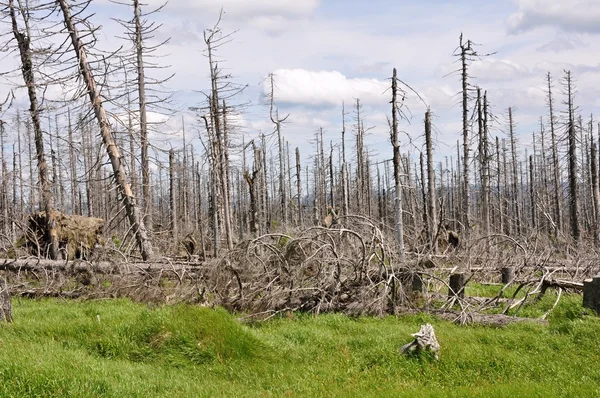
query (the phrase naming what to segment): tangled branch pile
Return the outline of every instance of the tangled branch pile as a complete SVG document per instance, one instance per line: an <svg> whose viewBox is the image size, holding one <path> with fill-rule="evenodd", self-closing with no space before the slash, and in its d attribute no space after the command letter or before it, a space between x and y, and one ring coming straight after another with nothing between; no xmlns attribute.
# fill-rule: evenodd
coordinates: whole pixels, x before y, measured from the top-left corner
<svg viewBox="0 0 600 398"><path fill-rule="evenodd" d="M411 280L410 268L398 267L394 250L385 241L382 231L367 218L355 216L340 217L334 228L316 227L309 228L294 236L283 234L269 234L246 243L237 248L234 253L221 260L219 266L215 267L208 279L214 281L214 292L225 307L255 314L275 313L290 310L312 311L318 313L324 311L341 311L351 314L380 314L394 311L406 301L407 295L403 287Z"/></svg>

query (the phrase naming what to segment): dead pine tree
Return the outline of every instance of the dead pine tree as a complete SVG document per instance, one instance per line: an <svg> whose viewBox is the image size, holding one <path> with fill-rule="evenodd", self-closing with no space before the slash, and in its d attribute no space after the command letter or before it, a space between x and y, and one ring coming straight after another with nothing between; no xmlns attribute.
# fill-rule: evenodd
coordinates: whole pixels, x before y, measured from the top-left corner
<svg viewBox="0 0 600 398"><path fill-rule="evenodd" d="M592 191L593 213L594 215L592 228L594 240L594 244L597 245L600 243L600 193L598 169L598 150L597 144L594 138L594 127L593 118L591 115L589 129L590 147L590 166Z"/></svg>
<svg viewBox="0 0 600 398"><path fill-rule="evenodd" d="M345 117L346 116L344 103L342 105L342 130L341 134L342 158L341 177L342 181L342 213L345 217L349 214L349 195L348 172L348 166L346 162L345 139L346 130Z"/></svg>
<svg viewBox="0 0 600 398"><path fill-rule="evenodd" d="M175 151L172 147L169 151L169 196L170 218L170 226L173 242L177 242L178 236L178 231L176 198L176 194L175 167Z"/></svg>
<svg viewBox="0 0 600 398"><path fill-rule="evenodd" d="M428 189L427 204L429 218L428 222L430 235L430 244L431 249L434 253L438 251L437 237L438 233L437 228L437 200L435 182L435 170L433 158L433 150L431 122L431 112L427 111L425 115L425 139L427 163L427 185Z"/></svg>
<svg viewBox="0 0 600 398"><path fill-rule="evenodd" d="M490 212L489 199L490 189L489 164L488 129L487 125L488 121L487 96L487 91L482 98L481 89L477 86L477 98L476 102L477 120L478 132L477 130L478 144L479 175L481 187L481 193L480 197L481 203L481 216L483 227L483 231L484 236L489 236L490 232Z"/></svg>
<svg viewBox="0 0 600 398"><path fill-rule="evenodd" d="M149 11L142 10L143 3L138 0L132 0L127 6L133 9L133 18L124 20L114 18L125 30L125 37L133 46L132 50L121 54L137 78L131 82L126 82L124 89L126 91L127 109L131 126L132 102L130 96L133 91L137 91L137 126L139 130L140 156L140 165L142 177L141 204L144 214L144 222L149 231L153 231L152 196L152 188L149 151L149 136L150 124L147 114L150 109L161 112L172 112L167 108L171 97L164 89L164 84L173 78L173 74L164 78L158 79L154 78L147 72L151 69L167 69L167 66L159 65L155 60L159 57L158 50L170 41L169 37L156 44L149 44L156 36L162 25L147 19L148 16L160 12L166 3L159 6ZM112 1L117 4L126 5L122 2ZM132 83L133 90L126 84ZM128 67L123 67L126 75ZM132 179L135 168L132 168ZM133 134L132 128L129 134Z"/></svg>
<svg viewBox="0 0 600 398"><path fill-rule="evenodd" d="M127 178L121 156L116 145L99 90L91 68L88 62L86 46L82 40L77 25L77 21L71 12L71 8L66 0L58 0L57 3L62 12L66 31L70 37L72 47L78 64L79 70L99 126L103 144L107 151L110 160L115 181L134 235L143 259L148 260L153 257L153 248L139 210L137 206ZM83 10L77 10L75 15L80 16ZM87 25L90 21L85 19Z"/></svg>
<svg viewBox="0 0 600 398"><path fill-rule="evenodd" d="M453 55L459 59L460 63L460 67L459 71L461 79L462 115L462 144L463 148L462 157L462 186L461 201L462 221L464 225L466 236L470 231L470 211L471 207L470 192L470 151L469 112L469 105L471 86L469 83L469 67L472 61L481 57L490 56L494 53L481 55L475 50L476 44L470 40L464 41L462 32L459 38L459 45Z"/></svg>
<svg viewBox="0 0 600 398"><path fill-rule="evenodd" d="M508 132L511 149L512 163L512 177L511 181L512 183L512 200L514 207L513 219L515 220L517 236L522 233L521 213L521 208L519 198L519 193L520 191L518 186L519 182L519 178L518 157L516 144L515 127L512 108L509 107L508 112L509 132Z"/></svg>
<svg viewBox="0 0 600 398"><path fill-rule="evenodd" d="M282 223L285 229L288 225L288 220L287 197L285 177L286 174L283 145L283 140L281 134L281 126L289 116L289 114L280 119L279 116L279 112L277 107L274 103L274 76L271 72L269 76L270 82L270 96L269 94L270 110L269 114L271 122L274 124L277 136L279 153L279 189L282 217Z"/></svg>
<svg viewBox="0 0 600 398"><path fill-rule="evenodd" d="M394 67L392 79L392 101L391 99L392 109L391 136L391 142L393 149L394 180L395 182L395 229L398 246L398 251L399 259L402 263L405 259L404 246L403 215L402 206L401 163L400 145L399 143L398 118L400 114L398 103L398 95L399 91L398 86L397 70Z"/></svg>
<svg viewBox="0 0 600 398"><path fill-rule="evenodd" d="M252 174L247 170L244 171L244 177L248 185L250 201L250 231L253 236L258 237L260 221L259 203L258 184L261 173L262 163L261 156L261 152L252 141L254 157L253 169Z"/></svg>
<svg viewBox="0 0 600 398"><path fill-rule="evenodd" d="M563 217L562 205L561 184L561 172L559 160L558 148L559 142L556 133L556 120L554 112L554 102L552 94L552 81L551 74L548 72L546 79L548 89L547 94L547 102L549 113L549 120L551 137L552 159L553 183L553 211L555 230L555 236L558 236L561 231L562 233Z"/></svg>
<svg viewBox="0 0 600 398"><path fill-rule="evenodd" d="M301 178L301 174L302 168L301 170L300 152L297 146L295 150L296 160L296 171L297 193L298 219L298 224L301 228L304 224L303 219L302 189Z"/></svg>
<svg viewBox="0 0 600 398"><path fill-rule="evenodd" d="M579 218L578 178L577 153L577 133L575 123L574 90L574 83L570 71L565 71L565 76L563 82L566 97L566 104L568 108L567 113L568 159L569 196L570 225L571 229L571 235L576 244L580 243L581 239L581 230Z"/></svg>
<svg viewBox="0 0 600 398"><path fill-rule="evenodd" d="M211 94L209 97L210 121L210 127L209 134L213 135L211 140L213 143L213 166L215 169L215 178L213 178L213 192L219 191L223 215L223 220L228 248L233 249L231 218L231 212L229 190L226 167L227 168L225 151L227 150L223 135L223 117L219 99L218 78L219 71L218 64L214 61L212 56L214 41L219 33L218 27L216 26L212 30L205 32L205 39L211 72Z"/></svg>
<svg viewBox="0 0 600 398"><path fill-rule="evenodd" d="M56 226L53 213L53 200L44 150L44 139L41 124L40 110L36 91L38 87L36 84L35 73L35 68L33 60L33 52L31 48L30 10L23 7L19 1L16 8L13 0L9 0L9 9L12 31L18 46L20 58L22 77L27 88L30 105L29 110L34 132L35 149L37 160L38 177L40 185L41 197L41 208L44 209L46 218L46 237L48 244L48 257L52 259L58 259L58 246ZM24 25L24 29L19 28L19 24L18 17Z"/></svg>

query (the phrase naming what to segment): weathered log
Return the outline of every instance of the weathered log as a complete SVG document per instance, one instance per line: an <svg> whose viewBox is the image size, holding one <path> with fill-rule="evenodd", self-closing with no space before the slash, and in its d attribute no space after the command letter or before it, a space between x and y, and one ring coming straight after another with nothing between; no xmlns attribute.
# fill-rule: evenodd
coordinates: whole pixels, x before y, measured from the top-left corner
<svg viewBox="0 0 600 398"><path fill-rule="evenodd" d="M581 291L585 290L584 289L584 283L576 282L573 281L557 280L548 279L543 282L543 289L549 287L559 287L565 289L571 289Z"/></svg>
<svg viewBox="0 0 600 398"><path fill-rule="evenodd" d="M438 312L432 311L433 314L444 320L464 324L476 324L486 326L502 327L514 323L530 323L546 325L549 323L546 320L511 316L500 314L482 314L474 313L462 314L456 311L448 311Z"/></svg>
<svg viewBox="0 0 600 398"><path fill-rule="evenodd" d="M67 272L80 272L91 271L98 274L122 274L134 272L144 272L166 270L174 270L179 271L185 269L187 273L199 269L198 264L186 263L170 263L166 262L138 263L115 263L106 261L102 262L90 262L78 260L70 261L59 261L40 259L28 259L10 260L0 260L0 270L15 272L26 271L53 270Z"/></svg>

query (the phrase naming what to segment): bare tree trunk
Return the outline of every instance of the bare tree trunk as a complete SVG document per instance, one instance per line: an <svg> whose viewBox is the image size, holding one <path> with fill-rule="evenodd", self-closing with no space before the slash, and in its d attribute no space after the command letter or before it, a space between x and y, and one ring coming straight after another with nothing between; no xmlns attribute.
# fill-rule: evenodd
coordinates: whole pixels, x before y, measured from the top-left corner
<svg viewBox="0 0 600 398"><path fill-rule="evenodd" d="M392 86L392 134L391 141L393 148L394 177L395 181L395 204L396 214L395 218L396 230L396 235L398 243L399 260L403 262L405 260L404 245L402 201L401 170L401 162L400 149L398 135L398 120L397 89L397 72L395 68L393 69Z"/></svg>
<svg viewBox="0 0 600 398"><path fill-rule="evenodd" d="M545 137L545 130L544 128L543 117L540 117L540 131L541 153L541 161L540 165L541 169L541 175L543 190L543 195L542 202L544 207L544 211L548 210L549 202L549 195L548 176L547 165ZM544 223L544 228L547 229L549 224L548 220L545 217L540 220Z"/></svg>
<svg viewBox="0 0 600 398"><path fill-rule="evenodd" d="M349 194L348 173L346 160L345 147L345 109L343 104L342 111L342 124L343 122L342 131L342 168L341 176L342 180L342 213L347 216L349 213Z"/></svg>
<svg viewBox="0 0 600 398"><path fill-rule="evenodd" d="M69 157L69 163L71 182L71 202L72 210L73 214L80 214L78 203L78 194L77 172L75 156L74 151L73 128L71 120L70 109L68 112L68 135Z"/></svg>
<svg viewBox="0 0 600 398"><path fill-rule="evenodd" d="M19 220L23 219L25 204L24 200L25 197L23 179L23 173L22 152L21 129L21 121L20 114L21 113L17 112L17 121L16 119L17 127L17 138L18 160L18 165L19 187L20 196L19 205Z"/></svg>
<svg viewBox="0 0 600 398"><path fill-rule="evenodd" d="M521 218L521 208L519 200L519 171L517 159L516 140L514 129L514 124L512 112L512 108L508 108L509 120L509 138L511 147L512 165L512 196L515 212L513 216L516 223L516 232L518 236L522 233Z"/></svg>
<svg viewBox="0 0 600 398"><path fill-rule="evenodd" d="M197 206L198 204L197 214L198 212L198 221L197 225L199 230L200 235L201 249L202 253L202 257L205 261L207 258L206 246L205 237L204 224L202 218L202 191L203 193L202 184L202 175L201 177L199 162L196 165L196 189L198 201Z"/></svg>
<svg viewBox="0 0 600 398"><path fill-rule="evenodd" d="M175 154L174 149L171 148L169 152L169 193L170 215L171 233L173 240L174 244L176 244L178 237L178 230L177 213L176 206L175 183Z"/></svg>
<svg viewBox="0 0 600 398"><path fill-rule="evenodd" d="M302 227L304 223L303 220L303 213L302 196L301 173L300 152L297 146L295 150L296 160L296 167L297 193L298 217L299 226Z"/></svg>
<svg viewBox="0 0 600 398"><path fill-rule="evenodd" d="M153 227L152 212L152 200L150 174L148 147L148 134L146 101L145 86L145 76L143 52L143 42L142 31L141 10L139 0L133 0L134 12L135 34L136 61L137 77L138 98L141 155L142 183L142 201L144 212L143 221L147 228L151 231Z"/></svg>
<svg viewBox="0 0 600 398"><path fill-rule="evenodd" d="M563 220L563 216L561 202L561 183L560 174L561 176L558 152L558 143L555 131L555 122L552 92L552 82L550 72L547 76L548 92L548 96L547 98L549 110L551 136L552 156L554 179L554 213L556 228L555 235L557 236L562 230Z"/></svg>
<svg viewBox="0 0 600 398"><path fill-rule="evenodd" d="M488 114L487 91L483 95L483 114L482 143L481 165L482 167L482 186L483 202L482 204L484 232L485 236L490 236L490 181L489 152L488 121Z"/></svg>
<svg viewBox="0 0 600 398"><path fill-rule="evenodd" d="M275 127L278 141L279 159L279 191L283 226L287 228L288 223L287 200L287 196L285 180L285 168L283 144L283 140L281 134L281 124L286 120L289 115L282 119L279 119L278 109L275 107L274 100L274 78L273 74L270 74L270 118Z"/></svg>
<svg viewBox="0 0 600 398"><path fill-rule="evenodd" d="M430 111L427 111L425 117L425 135L427 159L428 201L427 205L429 217L429 229L431 232L432 240L430 241L433 252L437 252L438 248L436 236L437 236L437 200L435 184L435 172L433 158L433 149L431 129L431 116Z"/></svg>
<svg viewBox="0 0 600 398"><path fill-rule="evenodd" d="M599 185L597 145L593 136L593 123L590 122L591 153L590 161L591 171L592 193L594 215L593 228L594 244L597 245L600 243L600 190Z"/></svg>
<svg viewBox="0 0 600 398"><path fill-rule="evenodd" d="M189 178L190 174L188 171L188 158L186 136L185 125L185 121L182 115L181 121L182 119L183 157L183 161L181 169L181 185L180 198L182 202L181 205L181 220L183 225L181 227L182 231L186 231L188 228L188 220L190 219L189 208L189 187L190 183Z"/></svg>
<svg viewBox="0 0 600 398"><path fill-rule="evenodd" d="M534 159L532 155L530 155L529 160L529 182L531 215L532 226L535 231L537 229L536 208L536 197L535 192L536 192L534 184Z"/></svg>
<svg viewBox="0 0 600 398"><path fill-rule="evenodd" d="M569 192L570 194L569 203L571 226L571 233L575 242L579 244L581 237L581 233L579 219L578 183L577 154L577 140L574 116L574 110L572 88L572 80L570 71L566 71L565 81L567 92L568 118L568 142L569 184Z"/></svg>
<svg viewBox="0 0 600 398"><path fill-rule="evenodd" d="M427 246L431 249L434 238L434 233L431 227L430 222L427 189L425 181L426 181L425 172L425 166L424 155L420 151L419 156L420 184L422 208L421 208L423 227L424 229ZM419 179L415 177L415 184ZM415 175L417 172L415 169Z"/></svg>
<svg viewBox="0 0 600 398"><path fill-rule="evenodd" d="M246 169L245 174L245 178L249 186L250 204L250 232L255 236L259 236L259 227L260 223L259 218L259 209L258 200L257 183L259 178L260 180L262 163L261 156L261 152L253 143L254 151L254 162L252 176L250 174Z"/></svg>
<svg viewBox="0 0 600 398"><path fill-rule="evenodd" d="M335 177L333 163L333 144L334 143L330 142L330 148L329 165L330 188L329 190L330 202L331 208L335 210Z"/></svg>
<svg viewBox="0 0 600 398"><path fill-rule="evenodd" d="M129 184L126 178L125 170L121 161L121 157L116 146L101 98L89 65L87 59L87 55L85 47L81 41L78 30L73 22L70 7L65 0L58 0L60 6L64 16L64 23L70 35L74 51L79 64L79 69L89 94L91 104L99 124L101 136L111 162L115 180L129 220L143 259L148 261L153 255L152 245L149 238L143 221L140 216L139 211L135 204L134 198Z"/></svg>
<svg viewBox="0 0 600 398"><path fill-rule="evenodd" d="M471 42L469 41L465 44L463 44L462 33L460 39L460 46L461 52L460 56L461 62L462 101L462 114L463 154L463 170L462 203L463 221L465 228L465 234L468 235L470 228L470 217L469 213L470 209L470 191L469 168L469 141L468 118L468 80L467 59L468 53L471 49Z"/></svg>
<svg viewBox="0 0 600 398"><path fill-rule="evenodd" d="M30 104L30 113L33 125L39 178L41 193L41 203L40 207L44 209L46 216L46 237L48 244L48 256L52 259L58 259L58 246L56 226L53 211L53 199L51 193L51 186L47 176L47 166L44 151L43 135L40 118L40 111L36 91L36 84L32 59L32 51L30 46L31 40L29 24L27 15L28 11L19 7L19 12L24 20L25 26L25 32L20 32L17 23L16 11L14 5L14 0L9 0L9 6L12 24L12 32L18 44L20 56L22 76L27 87Z"/></svg>

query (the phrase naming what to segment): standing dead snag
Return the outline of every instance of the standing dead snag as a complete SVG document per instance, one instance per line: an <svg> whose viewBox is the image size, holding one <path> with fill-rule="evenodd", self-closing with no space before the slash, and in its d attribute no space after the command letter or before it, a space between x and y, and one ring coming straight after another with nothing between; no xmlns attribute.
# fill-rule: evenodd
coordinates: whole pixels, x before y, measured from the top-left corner
<svg viewBox="0 0 600 398"><path fill-rule="evenodd" d="M48 248L48 254L51 259L56 259L58 256L58 242L57 244L55 221L53 215L53 201L50 184L47 173L47 165L44 152L44 140L41 126L40 113L36 90L36 83L34 73L34 67L32 59L31 41L28 12L19 6L18 11L23 19L25 27L25 31L21 32L18 26L14 1L10 0L9 5L12 29L12 32L17 42L20 55L22 76L28 90L28 94L30 102L30 113L34 131L36 153L41 194L41 206L45 212L45 229L46 241L49 243Z"/></svg>
<svg viewBox="0 0 600 398"><path fill-rule="evenodd" d="M439 359L439 354L440 346L435 335L434 329L431 324L426 324L421 326L419 332L412 334L412 336L416 338L411 342L401 347L401 352L404 354L416 354L418 355L423 352L427 351L431 352L436 360Z"/></svg>
<svg viewBox="0 0 600 398"><path fill-rule="evenodd" d="M0 277L0 321L13 322L12 311L12 306L10 293L7 285L4 279Z"/></svg>
<svg viewBox="0 0 600 398"><path fill-rule="evenodd" d="M399 110L397 100L398 89L397 84L398 81L396 68L393 69L392 86L392 113L391 138L393 149L393 163L394 167L395 193L395 214L396 234L398 242L399 257L400 261L404 261L405 257L404 250L403 220L402 201L401 172L401 162L400 149L398 137L398 119Z"/></svg>
<svg viewBox="0 0 600 398"><path fill-rule="evenodd" d="M98 88L87 59L87 54L85 46L81 39L79 32L73 20L70 7L65 0L57 0L63 14L65 26L70 36L72 44L79 66L79 70L90 97L90 101L100 128L100 132L104 146L106 147L113 170L115 180L129 220L143 259L148 261L153 255L152 245L145 226L135 202L130 185L126 178L125 170L106 114Z"/></svg>

